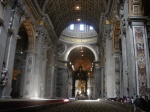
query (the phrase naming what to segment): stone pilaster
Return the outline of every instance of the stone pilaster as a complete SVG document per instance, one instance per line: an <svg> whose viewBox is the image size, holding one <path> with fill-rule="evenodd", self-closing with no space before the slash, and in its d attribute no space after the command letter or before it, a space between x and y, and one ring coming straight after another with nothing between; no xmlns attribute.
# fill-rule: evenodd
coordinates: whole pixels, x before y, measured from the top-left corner
<svg viewBox="0 0 150 112"><path fill-rule="evenodd" d="M24 89L24 93L23 97L27 98L31 98L33 95L34 89L33 91L34 79L34 73L35 59L35 53L33 52L28 52L26 57L26 61L25 76L25 80L24 78L25 82L24 87L25 85Z"/></svg>
<svg viewBox="0 0 150 112"><path fill-rule="evenodd" d="M34 90L32 94L32 97L35 98L42 97L42 98L46 97L46 84L47 78L46 78L48 74L47 75L47 71L49 68L47 67L48 61L47 53L49 48L49 39L48 41L45 31L47 30L44 30L43 26L39 26L41 25L37 26L37 30L36 35L37 35L36 40L36 58L35 71L34 78L35 76L34 85Z"/></svg>
<svg viewBox="0 0 150 112"><path fill-rule="evenodd" d="M101 72L100 68L98 68L96 67L94 71L94 83L95 81L94 86L94 98L99 98L101 94L101 81L100 76L101 78Z"/></svg>
<svg viewBox="0 0 150 112"><path fill-rule="evenodd" d="M120 59L121 61L121 55L120 54L116 55L118 54L114 54L115 68L115 95L116 97L120 97L121 95L121 64Z"/></svg>
<svg viewBox="0 0 150 112"><path fill-rule="evenodd" d="M56 97L60 97L67 98L68 96L68 72L67 68L65 68L57 67L57 74L56 87L57 85L56 90Z"/></svg>
<svg viewBox="0 0 150 112"><path fill-rule="evenodd" d="M126 12L127 8L126 7L126 3L125 5L122 1L120 8L120 31L121 29L120 36L121 40L122 54L122 71L121 76L122 74L120 82L121 84L121 89L122 87L121 92L122 93L121 96L129 96L129 82L128 78L129 80L128 73L128 65L127 58L128 60L127 49L127 38L126 34L127 36L126 31Z"/></svg>
<svg viewBox="0 0 150 112"><path fill-rule="evenodd" d="M134 55L133 58L135 61L134 60L135 73L134 75L135 79L134 79L136 84L135 87L136 94L143 96L148 95L147 88L149 88L150 84L149 86L149 77L150 79L149 72L150 72L149 69L149 55L148 44L146 29L145 24L144 24L147 18L145 17L129 17L129 19L130 27L132 28L130 34L130 39L131 37L133 41L134 42L129 44L133 44L134 48L132 52L134 51Z"/></svg>
<svg viewBox="0 0 150 112"><path fill-rule="evenodd" d="M105 80L104 69L105 68L101 67L101 78L100 76L101 82L101 93L100 97L104 97L105 87Z"/></svg>
<svg viewBox="0 0 150 112"><path fill-rule="evenodd" d="M55 52L54 47L51 47L48 51L48 64L49 62L48 67L48 72L47 77L49 77L47 80L47 87L46 85L47 89L47 93L49 91L50 92L48 96L51 97L55 96L54 95L55 90L54 92L55 88L54 90L55 87L54 84L55 86ZM48 84L49 83L51 84Z"/></svg>
<svg viewBox="0 0 150 112"><path fill-rule="evenodd" d="M47 73L46 75L47 72L46 72L48 68L47 67L48 62L46 61L48 61L47 56L48 44L48 42L45 37L42 48L42 57L41 62L42 66L41 69L42 67L42 72L40 78L41 76L41 87L40 85L41 89L40 87L41 91L40 90L41 94L41 97L45 97L46 93L46 81L47 81L46 77Z"/></svg>
<svg viewBox="0 0 150 112"><path fill-rule="evenodd" d="M15 54L17 38L18 30L20 26L20 16L22 16L18 12L16 7L12 7L11 4L8 4L6 7L8 8L7 13L5 11L4 18L6 21L2 24L6 27L3 29L2 27L1 32L2 35L3 33L3 39L0 43L0 45L3 45L1 46L0 46L2 50L0 51L2 54L3 55L1 59L3 59L0 62L3 60L4 63L5 61L5 66L7 70L6 79L7 79L6 82L6 86L2 88L1 89L0 91L2 99L3 98L10 98L11 88L12 79L13 67ZM9 21L9 22L7 21L8 19ZM4 23L7 22L9 23ZM8 15L5 15L6 14ZM5 17L6 16L8 17ZM9 29L6 29L7 28ZM4 43L1 43L2 42Z"/></svg>
<svg viewBox="0 0 150 112"><path fill-rule="evenodd" d="M36 28L38 29L36 33L36 58L35 56L36 60L35 63L35 67L34 82L34 91L33 89L34 93L32 94L33 96L31 97L36 98L40 97L40 81L41 67L41 58L42 52L41 54L42 48L42 32L40 32L40 29Z"/></svg>
<svg viewBox="0 0 150 112"><path fill-rule="evenodd" d="M121 54L120 56L121 50L121 46L120 33L121 35L120 26L120 21L117 19L120 19L115 17L113 21L113 25L112 34L111 33L112 37L113 43L112 49L113 47L113 53L115 68L113 68L114 70L114 77L115 75L114 83L115 81L114 96L116 97L120 97L121 95L121 88L120 90L121 86L121 68L122 70L121 65L121 61L120 63L121 59Z"/></svg>

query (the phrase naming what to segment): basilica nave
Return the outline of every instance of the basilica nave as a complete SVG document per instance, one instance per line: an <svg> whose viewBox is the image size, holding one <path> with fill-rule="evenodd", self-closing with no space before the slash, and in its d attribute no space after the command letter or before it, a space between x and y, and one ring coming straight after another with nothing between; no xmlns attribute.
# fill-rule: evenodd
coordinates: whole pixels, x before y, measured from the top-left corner
<svg viewBox="0 0 150 112"><path fill-rule="evenodd" d="M149 0L0 0L0 69L1 73L0 78L0 102L6 103L19 101L42 100L62 100L69 99L67 104L60 105L63 107L57 107L63 110L62 108L66 109L70 105L81 106L76 111L82 111L82 104L84 108L89 107L93 108L93 112L102 111L110 112L111 109L123 111L119 104L115 102L107 102L106 99L110 99L128 97L133 97L134 100L137 95L143 97L147 96L150 97L150 62L149 58L150 40L150 14L149 10L150 2ZM91 100L91 104L86 103L81 100ZM104 100L100 103L102 104L94 103L99 99ZM40 105L45 105L48 103L41 102ZM124 105L125 109L132 107ZM108 108L107 108L103 105L108 105ZM54 108L53 111L59 111ZM64 110L66 112L71 110Z"/></svg>

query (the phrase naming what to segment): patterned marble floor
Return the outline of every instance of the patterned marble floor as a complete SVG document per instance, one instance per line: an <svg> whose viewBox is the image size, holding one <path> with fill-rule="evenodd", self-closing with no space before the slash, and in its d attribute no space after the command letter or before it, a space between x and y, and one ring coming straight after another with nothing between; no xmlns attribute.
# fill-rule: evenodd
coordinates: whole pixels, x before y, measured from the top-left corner
<svg viewBox="0 0 150 112"><path fill-rule="evenodd" d="M52 108L43 110L39 112L133 112L133 106L131 104L127 104L118 102L107 101L103 100L98 101L92 100L80 100L76 101L62 105Z"/></svg>

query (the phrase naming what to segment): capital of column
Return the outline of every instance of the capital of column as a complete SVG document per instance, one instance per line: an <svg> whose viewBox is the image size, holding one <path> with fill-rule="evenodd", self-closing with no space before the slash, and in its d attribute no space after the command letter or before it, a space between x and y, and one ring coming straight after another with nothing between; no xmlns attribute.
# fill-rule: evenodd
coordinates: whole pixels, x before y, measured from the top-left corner
<svg viewBox="0 0 150 112"><path fill-rule="evenodd" d="M131 16L133 17L128 17L128 20L129 24L133 26L134 24L134 26L139 25L141 24L137 24L134 22L144 22L140 25L143 25L146 24L149 20L147 16L141 16L143 17L139 16L135 16L137 17ZM144 23L144 24L143 24L143 23Z"/></svg>

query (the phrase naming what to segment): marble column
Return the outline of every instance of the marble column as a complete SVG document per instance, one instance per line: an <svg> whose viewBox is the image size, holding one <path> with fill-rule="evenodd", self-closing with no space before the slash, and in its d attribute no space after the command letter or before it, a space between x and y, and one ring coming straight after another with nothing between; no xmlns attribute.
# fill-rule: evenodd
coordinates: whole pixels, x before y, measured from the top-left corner
<svg viewBox="0 0 150 112"><path fill-rule="evenodd" d="M129 79L128 72L128 68L127 55L128 57L127 52L127 43L126 28L126 13L125 13L127 9L126 8L126 4L123 4L122 2L120 9L120 27L121 33L120 37L121 37L122 53L122 74L121 81L122 95L125 96L129 96Z"/></svg>
<svg viewBox="0 0 150 112"><path fill-rule="evenodd" d="M67 83L68 75L67 68L62 68L61 75L62 73L62 87L61 88L62 92L62 96L63 98L67 98L68 96L68 81Z"/></svg>
<svg viewBox="0 0 150 112"><path fill-rule="evenodd" d="M8 21L5 22L8 22L7 24L5 23L6 27L7 25L8 24L7 30L5 29L7 32L3 32L4 35L3 35L5 39L1 42L5 42L4 43L0 45L5 45L5 48L4 46L0 49L2 49L2 52L0 51L4 56L2 56L3 62L5 62L5 66L7 70L6 79L5 77L6 85L4 87L0 88L1 97L0 95L0 97L5 98L10 98L11 89L12 77L14 61L16 47L17 39L18 36L17 36L20 25L20 20L19 22L21 15L15 10L17 9L11 9L12 10L8 10L8 14L11 14L10 15L9 17L7 14L7 16L6 20L10 19L9 20L9 22ZM10 9L10 8L9 6L8 9ZM5 38L6 36L7 38L7 39ZM5 35L6 34L8 35Z"/></svg>
<svg viewBox="0 0 150 112"><path fill-rule="evenodd" d="M127 27L128 43L128 65L129 71L129 94L132 95L137 95L144 96L149 94L148 91L147 91L150 86L149 79L150 81L150 75L149 77L150 72L149 63L149 55L147 35L145 23L147 22L147 18L142 15L144 14L142 0L139 0L137 1L132 0L128 2L128 22ZM135 4L136 2L136 6Z"/></svg>
<svg viewBox="0 0 150 112"><path fill-rule="evenodd" d="M68 98L71 97L72 97L72 76L71 78L72 73L68 73L68 82L67 80L68 86Z"/></svg>
<svg viewBox="0 0 150 112"><path fill-rule="evenodd" d="M20 85L21 83L20 88L20 95L22 98L23 94L24 89L23 91L24 88L24 84L25 72L25 62L23 61L22 60L20 68L21 72L21 76L22 74L21 78L21 82Z"/></svg>
<svg viewBox="0 0 150 112"><path fill-rule="evenodd" d="M42 63L41 62L42 66L41 69L42 67L42 72L40 78L41 76L41 83L40 81L41 85L40 84L41 89L40 87L41 91L39 92L41 92L41 96L43 99L46 95L46 83L47 79L46 78L47 74L46 73L47 69L46 68L48 59L47 58L48 43L44 41L47 41L45 40L44 40L42 51L42 61L41 59Z"/></svg>
<svg viewBox="0 0 150 112"><path fill-rule="evenodd" d="M55 77L54 79L55 73L55 51L53 46L49 49L48 50L48 55L47 60L48 58L47 67L46 82L46 97L50 98L54 97L54 87Z"/></svg>
<svg viewBox="0 0 150 112"><path fill-rule="evenodd" d="M36 56L35 54L36 58L35 56L36 60L35 63L35 67L34 82L34 86L33 90L34 92L32 97L35 98L39 98L40 96L40 79L41 69L42 63L41 65L41 60L42 52L41 54L42 50L42 41L43 37L42 39L42 33L39 31L37 31L37 35L38 34L36 38Z"/></svg>
<svg viewBox="0 0 150 112"><path fill-rule="evenodd" d="M104 81L104 69L105 68L101 67L101 74L100 78L101 82L101 92L100 97L104 97L104 84L105 86Z"/></svg>
<svg viewBox="0 0 150 112"><path fill-rule="evenodd" d="M88 87L87 85L88 89L88 95L89 99L92 99L92 95L93 96L95 92L93 90L94 84L93 86L94 79L93 81L93 76L89 76L88 79Z"/></svg>
<svg viewBox="0 0 150 112"><path fill-rule="evenodd" d="M115 93L114 92L115 97L122 97L121 94L121 68L122 70L121 65L121 57L120 53L116 54L117 53L113 54L115 63L115 83L114 81L115 85L115 89L114 91Z"/></svg>
<svg viewBox="0 0 150 112"><path fill-rule="evenodd" d="M130 40L131 38L133 43L129 43L133 45L133 50L134 54L132 58L134 59L133 66L134 68L135 66L135 71L133 75L135 83L136 84L135 87L136 90L135 91L137 95L139 95L143 96L148 95L147 88L149 88L150 86L149 81L150 77L149 75L150 71L149 66L149 55L147 35L145 24L145 21L148 19L145 17L129 17L130 29Z"/></svg>
<svg viewBox="0 0 150 112"><path fill-rule="evenodd" d="M105 97L110 97L108 98L112 97L115 97L115 66L114 66L115 64L113 55L112 46L113 46L112 43L112 39L106 38L106 42L105 55Z"/></svg>
<svg viewBox="0 0 150 112"><path fill-rule="evenodd" d="M11 5L8 3L7 5L3 6L1 2L0 5L0 50L1 48L0 53L0 58L1 56L0 61L0 71L1 73L3 63L4 61L5 49L7 45L6 44L7 40L7 36L9 24L11 13ZM0 77L1 79L1 74ZM0 93L1 95L1 91Z"/></svg>
<svg viewBox="0 0 150 112"><path fill-rule="evenodd" d="M27 52L26 61L25 76L25 80L24 78L25 82L24 87L25 85L24 89L24 93L23 97L26 98L32 98L34 93L34 91L33 87L35 79L34 80L34 75L35 71L34 73L35 68L34 70L35 62L35 52L31 52L29 51Z"/></svg>

